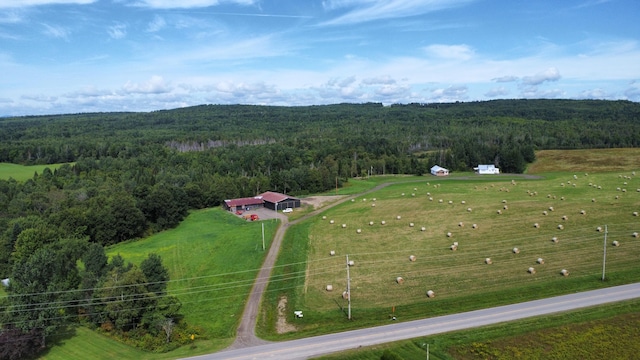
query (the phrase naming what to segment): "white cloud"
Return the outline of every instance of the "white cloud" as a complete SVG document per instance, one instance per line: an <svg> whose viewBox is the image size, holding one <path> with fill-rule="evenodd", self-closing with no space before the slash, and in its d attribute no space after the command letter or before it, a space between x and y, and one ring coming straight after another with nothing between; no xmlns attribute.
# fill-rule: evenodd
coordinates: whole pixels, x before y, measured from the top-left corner
<svg viewBox="0 0 640 360"><path fill-rule="evenodd" d="M492 88L483 95L489 98L503 97L509 94L509 92L506 88L502 87L498 87L496 88Z"/></svg>
<svg viewBox="0 0 640 360"><path fill-rule="evenodd" d="M378 84L387 85L391 85L396 83L396 80L387 75L384 76L368 78L363 79L362 82L365 85L380 85Z"/></svg>
<svg viewBox="0 0 640 360"><path fill-rule="evenodd" d="M251 5L257 2L257 0L182 0L178 1L174 0L140 0L133 3L137 6L162 9L183 8L202 8L216 6L222 3L231 3L241 5Z"/></svg>
<svg viewBox="0 0 640 360"><path fill-rule="evenodd" d="M552 67L547 69L532 76L526 76L522 78L522 83L526 85L533 85L531 86L539 85L545 82L550 81L558 81L561 77L561 76L557 68Z"/></svg>
<svg viewBox="0 0 640 360"><path fill-rule="evenodd" d="M64 39L65 40L69 40L69 36L70 32L67 28L61 26L57 26L46 24L42 24L45 28L43 32L46 36L54 38Z"/></svg>
<svg viewBox="0 0 640 360"><path fill-rule="evenodd" d="M474 55L474 51L469 46L465 45L451 45L433 44L435 45L430 45L424 48L425 52L429 55L433 57L444 59L457 60L467 60L471 59Z"/></svg>
<svg viewBox="0 0 640 360"><path fill-rule="evenodd" d="M147 31L150 32L155 32L159 31L165 27L166 26L166 22L162 16L156 15L153 21L150 22L147 27Z"/></svg>
<svg viewBox="0 0 640 360"><path fill-rule="evenodd" d="M453 85L446 88L440 88L430 91L429 97L431 101L442 102L450 102L462 100L466 99L466 96L468 91L468 87L464 85L459 85L453 86Z"/></svg>
<svg viewBox="0 0 640 360"><path fill-rule="evenodd" d="M0 0L0 8L18 8L34 6L48 5L69 4L75 4L84 5L93 3L98 0Z"/></svg>
<svg viewBox="0 0 640 360"><path fill-rule="evenodd" d="M491 79L491 81L502 83L503 82L514 82L518 80L519 80L519 78L515 76L502 76L500 77L499 77Z"/></svg>
<svg viewBox="0 0 640 360"><path fill-rule="evenodd" d="M171 87L167 84L161 76L153 75L151 79L145 82L139 83L127 82L124 86L123 84L122 90L126 93L151 94L157 94L166 93L171 91Z"/></svg>
<svg viewBox="0 0 640 360"><path fill-rule="evenodd" d="M386 0L333 0L323 2L325 9L331 10L356 7L343 15L324 23L326 25L339 25L352 24L366 22L375 20L413 16L459 6L473 0L396 0L392 1Z"/></svg>
<svg viewBox="0 0 640 360"><path fill-rule="evenodd" d="M115 25L110 26L107 28L107 32L111 38L115 39L119 39L124 38L127 34L127 25L123 24L117 24Z"/></svg>

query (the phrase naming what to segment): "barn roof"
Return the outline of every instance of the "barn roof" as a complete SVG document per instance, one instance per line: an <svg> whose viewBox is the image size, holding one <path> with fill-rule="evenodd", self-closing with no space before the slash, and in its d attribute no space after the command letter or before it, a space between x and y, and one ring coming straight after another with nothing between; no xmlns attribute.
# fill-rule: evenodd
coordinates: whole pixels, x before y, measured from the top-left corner
<svg viewBox="0 0 640 360"><path fill-rule="evenodd" d="M259 196L255 197L239 198L235 199L225 200L224 201L228 208L229 207L246 206L257 205L261 205L263 202L262 198Z"/></svg>
<svg viewBox="0 0 640 360"><path fill-rule="evenodd" d="M264 200L264 201L272 203L278 203L288 199L297 199L297 198L289 196L288 195L275 192L269 192L271 191L263 193L258 196Z"/></svg>
<svg viewBox="0 0 640 360"><path fill-rule="evenodd" d="M437 165L434 165L431 169L431 171L449 171L445 168L441 167Z"/></svg>

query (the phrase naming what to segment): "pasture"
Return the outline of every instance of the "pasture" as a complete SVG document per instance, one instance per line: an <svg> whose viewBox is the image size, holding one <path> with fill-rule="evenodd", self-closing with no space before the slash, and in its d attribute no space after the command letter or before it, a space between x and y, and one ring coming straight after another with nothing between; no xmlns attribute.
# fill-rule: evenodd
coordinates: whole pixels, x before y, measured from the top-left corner
<svg viewBox="0 0 640 360"><path fill-rule="evenodd" d="M65 164L38 165L26 166L8 163L0 163L0 179L4 179L7 180L11 178L17 181L25 181L29 179L33 178L34 174L42 174L42 173L46 167L53 171L58 168Z"/></svg>
<svg viewBox="0 0 640 360"><path fill-rule="evenodd" d="M107 249L109 256L120 254L125 260L138 265L152 252L160 255L170 274L168 293L178 297L182 303L181 313L188 324L193 327L196 338L193 347L185 346L166 354L148 354L147 358L172 358L185 357L219 350L227 346L234 340L237 327L249 292L266 253L262 250L261 223L265 225L265 241L268 248L278 225L274 219L261 222L247 222L219 208L193 211L177 228L162 232L145 239L118 244ZM63 339L48 352L46 359L109 359L114 357L132 359L144 358L143 352L112 340L98 333L80 328L67 339ZM83 343L111 343L118 353L95 352L88 356L82 351Z"/></svg>
<svg viewBox="0 0 640 360"><path fill-rule="evenodd" d="M426 177L419 183L395 184L336 207L300 226L295 238L297 253L307 253L307 257L287 255L281 264L285 270L275 269L267 307L273 307L280 298L288 298L287 320L297 329L283 336L294 337L332 330L353 328L385 323L392 314L405 320L532 299L639 280L637 276L640 241L633 233L640 232L640 217L634 215L640 208L640 175L627 168L623 171L596 173L575 172L553 173L540 180L513 176L465 176L463 180ZM347 301L342 296L347 287L346 254L355 265L350 266L352 322L345 321ZM270 322L277 316L270 314L261 323L261 333L271 339L278 336ZM606 226L607 232L606 282L601 281ZM305 310L305 319L293 319L290 313L294 310ZM427 290L433 290L435 297L427 298ZM327 284L335 290L326 291ZM567 269L567 277L560 273Z"/></svg>

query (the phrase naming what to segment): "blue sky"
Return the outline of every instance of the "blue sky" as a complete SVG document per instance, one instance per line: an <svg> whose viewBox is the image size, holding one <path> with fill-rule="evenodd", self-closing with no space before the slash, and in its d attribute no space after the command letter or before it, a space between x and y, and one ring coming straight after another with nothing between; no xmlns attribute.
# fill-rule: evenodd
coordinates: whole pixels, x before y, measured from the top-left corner
<svg viewBox="0 0 640 360"><path fill-rule="evenodd" d="M21 115L111 111L147 111L203 104L309 105L314 104L380 102L385 104L419 102L424 103L519 98L624 99L640 102L640 1L631 0L293 0L0 0L0 115Z"/></svg>

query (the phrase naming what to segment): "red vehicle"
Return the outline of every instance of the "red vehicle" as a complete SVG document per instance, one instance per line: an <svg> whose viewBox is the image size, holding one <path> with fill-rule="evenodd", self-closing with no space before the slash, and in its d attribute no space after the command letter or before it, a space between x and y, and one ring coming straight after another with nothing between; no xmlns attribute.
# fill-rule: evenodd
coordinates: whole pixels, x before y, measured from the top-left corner
<svg viewBox="0 0 640 360"><path fill-rule="evenodd" d="M243 213L243 211L239 210L238 210L234 213L237 215L242 215Z"/></svg>
<svg viewBox="0 0 640 360"><path fill-rule="evenodd" d="M251 221L255 221L260 219L259 218L257 214L251 214L250 219Z"/></svg>

